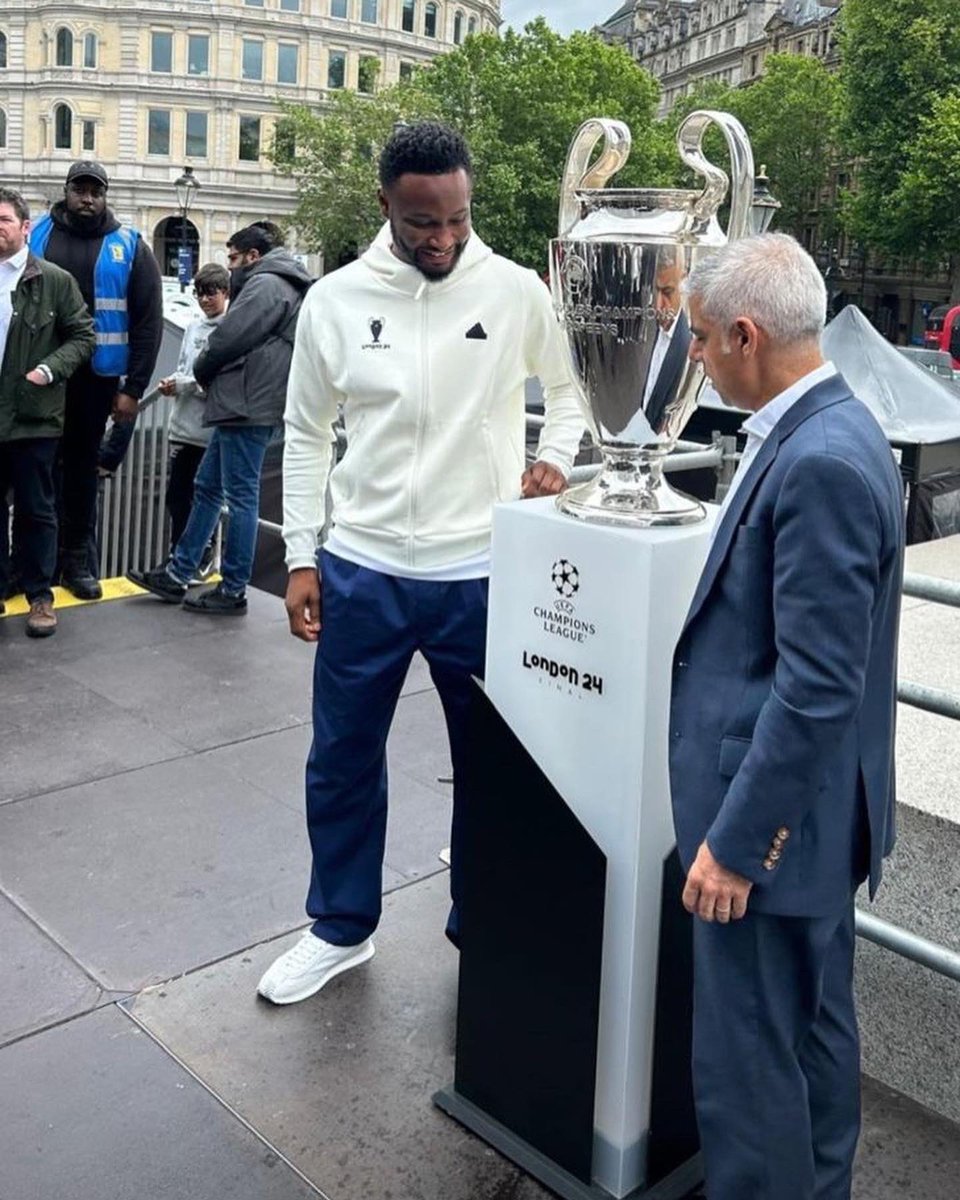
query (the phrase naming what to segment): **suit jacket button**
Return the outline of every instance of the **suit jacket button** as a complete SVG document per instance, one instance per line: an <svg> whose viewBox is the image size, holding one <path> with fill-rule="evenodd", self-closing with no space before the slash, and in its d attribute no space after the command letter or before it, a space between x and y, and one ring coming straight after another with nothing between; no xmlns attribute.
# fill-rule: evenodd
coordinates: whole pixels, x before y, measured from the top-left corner
<svg viewBox="0 0 960 1200"><path fill-rule="evenodd" d="M768 853L768 858L774 862L774 863L778 862L781 856L781 851L777 848L772 848Z"/></svg>
<svg viewBox="0 0 960 1200"><path fill-rule="evenodd" d="M778 829L777 835L782 841L786 841L790 835L790 830L785 826Z"/></svg>
<svg viewBox="0 0 960 1200"><path fill-rule="evenodd" d="M783 845L783 839L779 835L775 835L772 841L772 846L779 850Z"/></svg>
<svg viewBox="0 0 960 1200"><path fill-rule="evenodd" d="M764 869L768 871L772 871L777 864L768 857L763 860L763 864Z"/></svg>

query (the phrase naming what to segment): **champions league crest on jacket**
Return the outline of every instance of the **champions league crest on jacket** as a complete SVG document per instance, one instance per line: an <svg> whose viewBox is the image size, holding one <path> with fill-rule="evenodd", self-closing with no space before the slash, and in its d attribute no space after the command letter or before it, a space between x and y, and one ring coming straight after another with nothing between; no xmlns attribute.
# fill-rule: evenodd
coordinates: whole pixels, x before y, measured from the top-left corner
<svg viewBox="0 0 960 1200"><path fill-rule="evenodd" d="M368 325L372 341L365 343L362 348L376 350L386 350L391 348L389 343L385 343L381 341L381 336L387 321L381 316L369 318Z"/></svg>

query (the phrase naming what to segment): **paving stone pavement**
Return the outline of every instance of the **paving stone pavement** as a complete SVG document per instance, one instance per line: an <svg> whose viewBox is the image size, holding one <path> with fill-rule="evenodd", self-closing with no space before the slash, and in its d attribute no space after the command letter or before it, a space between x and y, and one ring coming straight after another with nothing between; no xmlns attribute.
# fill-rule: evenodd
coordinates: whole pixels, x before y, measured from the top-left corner
<svg viewBox="0 0 960 1200"><path fill-rule="evenodd" d="M544 1189L431 1106L430 1095L452 1078L457 956L442 936L448 879L437 855L447 840L450 794L441 712L423 663L416 662L404 690L389 748L392 798L383 919L375 958L302 1005L277 1010L255 998L256 977L301 927L308 861L301 812L302 765L309 742L310 650L290 640L280 601L262 594L231 631L144 598L64 611L56 639L40 644L23 638L21 618L0 619L0 961L0 1200L294 1200L323 1194L333 1200L546 1200ZM854 1190L856 1200L956 1200L960 1165L959 1129L896 1093L866 1080L864 1128Z"/></svg>

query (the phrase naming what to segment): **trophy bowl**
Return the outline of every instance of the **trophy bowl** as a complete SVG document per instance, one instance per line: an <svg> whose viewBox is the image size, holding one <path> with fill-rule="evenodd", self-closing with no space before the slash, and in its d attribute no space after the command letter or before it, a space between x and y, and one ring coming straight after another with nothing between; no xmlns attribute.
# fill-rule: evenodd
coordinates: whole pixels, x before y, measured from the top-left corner
<svg viewBox="0 0 960 1200"><path fill-rule="evenodd" d="M586 122L576 135L567 160L560 209L560 235L550 243L550 287L564 337L572 377L586 409L602 462L595 478L562 491L557 501L559 509L572 517L598 523L641 527L691 524L705 518L705 509L698 501L672 488L664 477L664 459L674 448L696 404L703 370L688 357L691 338L682 281L704 256L748 230L753 187L753 160L748 139L739 123L727 114L703 111L691 114L679 128L678 143L682 159L706 179L703 191L608 189L603 185L626 162L630 147L630 131L621 122L597 119ZM711 123L720 124L730 146L734 184L728 233L721 229L715 215L729 188L727 174L704 159L700 143ZM591 155L602 137L605 143L600 157L590 166Z"/></svg>

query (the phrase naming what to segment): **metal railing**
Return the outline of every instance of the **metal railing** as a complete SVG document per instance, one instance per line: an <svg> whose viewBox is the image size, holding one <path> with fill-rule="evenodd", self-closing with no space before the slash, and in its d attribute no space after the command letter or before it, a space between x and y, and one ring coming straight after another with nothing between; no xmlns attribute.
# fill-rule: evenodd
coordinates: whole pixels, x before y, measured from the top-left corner
<svg viewBox="0 0 960 1200"><path fill-rule="evenodd" d="M135 429L126 453L116 472L103 478L98 528L101 578L111 578L122 575L130 570L151 568L165 560L168 551L169 527L164 500L167 485L168 453L167 425L172 401L154 390L142 399Z"/></svg>
<svg viewBox="0 0 960 1200"><path fill-rule="evenodd" d="M856 913L856 931L859 936L950 979L960 982L960 954L948 948L867 912L858 909ZM902 679L898 684L898 700L912 707L960 721L960 696ZM960 583L910 572L904 574L903 595L960 608Z"/></svg>

